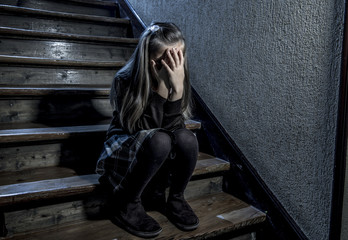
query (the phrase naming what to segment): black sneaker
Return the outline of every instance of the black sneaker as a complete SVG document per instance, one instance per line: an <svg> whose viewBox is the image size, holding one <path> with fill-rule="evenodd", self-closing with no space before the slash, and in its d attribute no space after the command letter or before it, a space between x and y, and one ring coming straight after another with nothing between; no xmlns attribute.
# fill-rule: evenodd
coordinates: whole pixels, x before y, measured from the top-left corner
<svg viewBox="0 0 348 240"><path fill-rule="evenodd" d="M184 198L183 194L174 194L170 196L169 195L166 206L166 215L169 221L173 223L176 227L183 231L191 231L196 229L199 225L199 219Z"/></svg>

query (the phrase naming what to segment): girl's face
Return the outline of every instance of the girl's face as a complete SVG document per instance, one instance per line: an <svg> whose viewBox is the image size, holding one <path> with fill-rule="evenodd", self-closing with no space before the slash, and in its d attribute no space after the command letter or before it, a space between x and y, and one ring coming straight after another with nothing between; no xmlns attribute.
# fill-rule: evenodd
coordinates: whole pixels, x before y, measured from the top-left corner
<svg viewBox="0 0 348 240"><path fill-rule="evenodd" d="M184 52L184 44L183 42L179 42L171 45L162 45L159 50L150 54L150 60L154 60L156 64L157 69L160 70L162 66L161 61L162 59L166 62L168 63L167 55L166 54L166 50L172 49L175 48Z"/></svg>

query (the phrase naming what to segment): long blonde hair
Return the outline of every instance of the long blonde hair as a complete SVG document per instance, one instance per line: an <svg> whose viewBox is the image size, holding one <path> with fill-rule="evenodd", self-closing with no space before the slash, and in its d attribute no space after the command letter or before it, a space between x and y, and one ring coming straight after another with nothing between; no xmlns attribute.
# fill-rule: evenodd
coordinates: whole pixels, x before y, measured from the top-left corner
<svg viewBox="0 0 348 240"><path fill-rule="evenodd" d="M119 70L115 77L111 88L110 99L111 104L119 116L118 116L123 129L127 130L128 132L133 133L137 126L138 122L144 111L148 103L151 92L151 84L152 80L150 70L149 58L151 52L156 52L164 45L171 45L180 42L184 43L185 69L184 91L182 105L182 111L186 119L192 114L190 109L191 101L191 89L188 70L186 52L186 46L184 36L178 27L172 23L163 23L157 22L153 23L145 29L140 38L135 51L123 68Z"/></svg>

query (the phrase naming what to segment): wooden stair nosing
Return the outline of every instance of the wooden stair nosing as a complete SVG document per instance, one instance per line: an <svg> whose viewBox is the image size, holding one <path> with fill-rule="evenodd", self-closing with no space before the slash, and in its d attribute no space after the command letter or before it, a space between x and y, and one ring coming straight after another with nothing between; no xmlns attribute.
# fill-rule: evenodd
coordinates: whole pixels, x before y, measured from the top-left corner
<svg viewBox="0 0 348 240"><path fill-rule="evenodd" d="M119 43L126 44L137 44L139 40L139 39L135 38L115 37L104 36L84 35L75 34L63 33L58 33L39 31L15 28L5 27L0 27L0 34L6 34L6 36L11 35L16 35L33 37L52 38L57 39L76 40L80 41L99 42Z"/></svg>
<svg viewBox="0 0 348 240"><path fill-rule="evenodd" d="M99 125L95 125L73 126L51 127L45 128L38 128L16 129L12 129L0 130L0 143L6 143L25 142L38 141L57 140L68 139L75 136L84 135L92 133L99 134L105 134L109 126L108 124L103 124ZM191 130L199 129L201 127L201 123L197 121L191 120L187 120L185 123L187 128Z"/></svg>
<svg viewBox="0 0 348 240"><path fill-rule="evenodd" d="M101 87L94 87L93 85L89 87L50 87L28 86L24 87L14 86L4 86L0 85L0 98L3 97L13 96L17 98L25 96L46 96L69 95L86 95L100 97L109 97L110 87L105 88Z"/></svg>
<svg viewBox="0 0 348 240"><path fill-rule="evenodd" d="M27 166L22 169L15 169L5 170L4 171L5 167L2 168L0 172L0 186L18 184L28 182L35 182L45 180L63 178L71 177L79 175L89 174L93 173L93 170L89 164L89 169L84 169L82 173L78 174L74 168L75 164L70 162L71 166L61 166L59 162L48 163L48 166ZM197 163L194 170L195 180L198 180L198 176L201 178L210 174L216 174L221 175L222 172L229 170L229 163L221 159L212 156L207 154L199 153ZM84 161L91 163L95 162L94 156L89 159L84 159ZM25 164L25 159L22 163ZM81 169L78 170L80 173Z"/></svg>
<svg viewBox="0 0 348 240"><path fill-rule="evenodd" d="M181 231L171 224L165 216L155 211L149 213L161 226L163 230L160 235L153 239L205 239L217 239L224 234L247 227L252 227L262 223L266 220L266 214L250 205L227 193L220 192L206 195L190 199L188 199L189 204L194 210L200 221L200 225L196 230L187 232ZM68 236L69 239L81 239L90 240L94 239L105 240L109 239L128 240L139 240L141 239L130 234L116 226L109 219L95 219L91 220L85 220L66 223L62 225L42 229L38 232L14 235L11 239L16 240L24 240L45 239L49 240L66 238Z"/></svg>
<svg viewBox="0 0 348 240"><path fill-rule="evenodd" d="M124 61L100 61L96 62L92 61L72 60L51 59L49 58L28 57L24 56L18 56L0 55L0 63L22 64L41 65L59 66L78 67L86 67L109 68L118 68L124 66L126 62Z"/></svg>
<svg viewBox="0 0 348 240"><path fill-rule="evenodd" d="M105 7L117 7L118 5L115 1L111 1L95 0L66 0L64 1L73 2L77 2L77 3L93 5Z"/></svg>
<svg viewBox="0 0 348 240"><path fill-rule="evenodd" d="M46 10L42 10L15 6L0 4L0 12L12 12L24 14L36 15L52 17L60 18L71 19L93 22L102 22L107 23L122 24L129 25L130 23L128 19L118 18L106 17L90 15L72 13L58 12Z"/></svg>
<svg viewBox="0 0 348 240"><path fill-rule="evenodd" d="M64 197L92 192L96 187L98 180L99 176L96 174L88 174L90 175L85 175L69 177L65 178L44 180L35 182L30 182L15 184L0 186L0 206L4 206L13 204L17 204L30 201L40 200L53 198Z"/></svg>
<svg viewBox="0 0 348 240"><path fill-rule="evenodd" d="M95 125L73 126L41 128L18 129L0 130L0 143L28 142L33 141L38 141L57 140L68 139L74 136L95 133L105 134L107 130L109 125L105 124L101 125Z"/></svg>
<svg viewBox="0 0 348 240"><path fill-rule="evenodd" d="M98 180L100 176L97 174L89 174L87 175L74 176L62 178L20 183L0 186L0 206L6 206L31 201L61 197L65 197L82 194L92 193L99 184ZM226 171L229 169L229 163L221 159L215 158L212 156L208 159L202 159L198 161L193 174L195 176L202 174L214 172L216 173Z"/></svg>

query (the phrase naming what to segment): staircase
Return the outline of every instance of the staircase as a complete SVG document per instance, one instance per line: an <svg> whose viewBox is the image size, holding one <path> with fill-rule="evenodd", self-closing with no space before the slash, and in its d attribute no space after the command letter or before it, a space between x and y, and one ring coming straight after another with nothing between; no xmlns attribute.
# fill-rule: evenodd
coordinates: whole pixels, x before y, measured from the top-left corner
<svg viewBox="0 0 348 240"><path fill-rule="evenodd" d="M101 210L105 202L105 192L98 182L98 177L94 172L96 161L99 155L112 114L108 98L110 85L114 75L125 63L132 53L137 43L131 21L123 16L130 9L125 9L127 1L97 0L0 0L0 180L0 239L138 239L115 226L104 216ZM266 217L264 213L236 198L223 192L223 176L229 168L228 162L216 157L206 148L206 144L200 143L199 160L186 192L186 197L200 219L200 228L191 232L181 232L168 222L165 217L155 212L150 213L163 226L163 231L156 239L254 239L256 230ZM205 136L200 120L186 121L186 127L196 132L198 136Z"/></svg>

